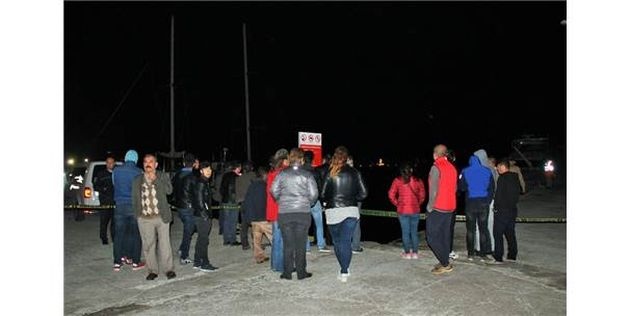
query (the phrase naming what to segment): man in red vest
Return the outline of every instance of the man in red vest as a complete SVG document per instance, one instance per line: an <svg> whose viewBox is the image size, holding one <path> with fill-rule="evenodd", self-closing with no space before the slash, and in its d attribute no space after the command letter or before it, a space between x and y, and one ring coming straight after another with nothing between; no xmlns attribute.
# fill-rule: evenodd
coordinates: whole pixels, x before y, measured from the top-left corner
<svg viewBox="0 0 630 316"><path fill-rule="evenodd" d="M455 211L456 207L457 172L455 168L447 158L447 147L441 144L434 147L433 153L434 163L430 170L428 182L429 190L429 198L427 206L426 229L426 236L427 242L439 262L431 271L435 275L453 271L453 267L449 260L449 256L451 237L451 221Z"/></svg>

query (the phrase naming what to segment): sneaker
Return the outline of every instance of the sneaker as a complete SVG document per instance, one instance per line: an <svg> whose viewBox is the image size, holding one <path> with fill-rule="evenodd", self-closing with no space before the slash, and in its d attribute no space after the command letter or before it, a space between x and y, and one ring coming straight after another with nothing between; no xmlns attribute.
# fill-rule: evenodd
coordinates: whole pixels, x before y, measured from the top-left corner
<svg viewBox="0 0 630 316"><path fill-rule="evenodd" d="M217 270L218 268L210 264L206 265L203 265L199 267L199 270L205 272L213 272Z"/></svg>
<svg viewBox="0 0 630 316"><path fill-rule="evenodd" d="M200 269L202 265L200 262L197 262L193 263L193 269Z"/></svg>
<svg viewBox="0 0 630 316"><path fill-rule="evenodd" d="M467 260L470 261L474 261L474 256L469 254L468 256L467 254Z"/></svg>
<svg viewBox="0 0 630 316"><path fill-rule="evenodd" d="M325 246L321 248L318 248L318 251L324 253L330 253L331 251L330 249Z"/></svg>
<svg viewBox="0 0 630 316"><path fill-rule="evenodd" d="M357 254L363 252L364 249L362 248L361 248L354 250L353 248L352 252L353 254Z"/></svg>
<svg viewBox="0 0 630 316"><path fill-rule="evenodd" d="M450 272L453 271L453 267L452 264L449 263L449 265L445 267L441 265L438 266L431 270L431 272L435 275L437 275Z"/></svg>
<svg viewBox="0 0 630 316"><path fill-rule="evenodd" d="M494 261L494 260L495 259L490 256L486 255L482 255L481 257L480 255L480 262L484 262L488 263Z"/></svg>
<svg viewBox="0 0 630 316"><path fill-rule="evenodd" d="M459 256L456 252L452 251L451 251L449 255L449 259L450 258L454 260L458 259L459 257Z"/></svg>
<svg viewBox="0 0 630 316"><path fill-rule="evenodd" d="M193 262L192 261L190 258L180 258L180 263L181 265L185 265Z"/></svg>
<svg viewBox="0 0 630 316"><path fill-rule="evenodd" d="M176 277L176 275L174 271L169 271L166 273L167 279L171 279Z"/></svg>
<svg viewBox="0 0 630 316"><path fill-rule="evenodd" d="M499 261L493 258L492 258L485 260L485 263L493 265L500 265L505 263L502 261L503 260Z"/></svg>
<svg viewBox="0 0 630 316"><path fill-rule="evenodd" d="M121 269L122 265L120 264L115 263L113 266L113 270L114 272L118 272L122 270Z"/></svg>
<svg viewBox="0 0 630 316"><path fill-rule="evenodd" d="M149 273L146 278L146 280L153 280L157 278L159 276L155 273Z"/></svg>
<svg viewBox="0 0 630 316"><path fill-rule="evenodd" d="M141 269L145 268L145 263L143 262L139 262L141 263L132 263L132 270L134 271L141 270Z"/></svg>
<svg viewBox="0 0 630 316"><path fill-rule="evenodd" d="M305 274L301 276L299 274L297 278L299 280L301 280L307 278L313 277L311 276L314 275L310 272L306 272Z"/></svg>
<svg viewBox="0 0 630 316"><path fill-rule="evenodd" d="M401 258L406 259L411 259L411 253L407 253L403 252L400 254Z"/></svg>
<svg viewBox="0 0 630 316"><path fill-rule="evenodd" d="M124 264L131 265L133 263L132 259L130 259L126 257L122 257L121 259L121 263Z"/></svg>
<svg viewBox="0 0 630 316"><path fill-rule="evenodd" d="M341 281L342 283L346 283L348 279L349 275L348 273L339 273L337 277L337 279Z"/></svg>
<svg viewBox="0 0 630 316"><path fill-rule="evenodd" d="M410 259L414 259L415 260L419 259L419 256L417 252L412 252L410 256Z"/></svg>

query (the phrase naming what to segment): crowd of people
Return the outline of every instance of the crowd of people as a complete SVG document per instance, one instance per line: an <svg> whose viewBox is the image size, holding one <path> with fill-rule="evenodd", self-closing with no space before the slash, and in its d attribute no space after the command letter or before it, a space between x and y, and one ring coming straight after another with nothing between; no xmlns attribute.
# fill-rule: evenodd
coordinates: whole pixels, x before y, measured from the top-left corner
<svg viewBox="0 0 630 316"><path fill-rule="evenodd" d="M335 256L339 264L338 279L345 283L350 277L351 256L364 250L360 245L360 230L361 204L368 194L367 186L360 171L353 166L352 157L345 146L337 146L332 156L324 157L322 165L313 166L313 152L298 148L277 150L267 166L255 166L250 162L230 164L226 172L216 175L211 163L188 153L184 156L183 167L171 177L159 170L156 156L150 153L143 155L142 169L137 167L139 156L135 150L126 151L123 165L116 166L114 156L106 157L106 170L96 178L95 188L99 193L101 204L115 204L114 212L102 212L100 234L103 244L108 244L107 227L111 221L110 234L113 240L113 271L119 271L127 264L135 271L147 269L146 280L155 280L162 272L169 280L176 276L169 232L174 217L171 208L176 209L183 226L182 238L178 251L179 263L206 272L217 271L208 258L209 239L213 218L213 201L219 205L219 234L223 236L223 246L241 246L243 250L252 249L254 262L260 264L269 261L271 270L279 272L281 279L291 280L295 271L298 281L313 276L307 269L307 253L312 252L308 233L312 222L318 252L331 252L326 243L325 231L329 232ZM457 193L465 196L467 260L473 261L477 257L488 264L502 264L504 257L503 237L507 240L508 250L506 260L516 260L518 252L515 231L518 198L525 190L523 178L508 160L497 162L482 149L470 156L468 166L459 173L454 164L454 157L445 145L440 144L433 148L433 164L425 182L414 174L414 167L407 163L400 164L399 175L392 180L387 196L396 209L400 225L403 259L419 259L418 229L422 205L426 205L426 241L438 262L430 272L437 275L453 271L453 261L458 257L453 250L453 240ZM193 259L189 258L193 234L197 234ZM240 216L240 242L236 238ZM266 245L272 246L269 255L265 251Z"/></svg>

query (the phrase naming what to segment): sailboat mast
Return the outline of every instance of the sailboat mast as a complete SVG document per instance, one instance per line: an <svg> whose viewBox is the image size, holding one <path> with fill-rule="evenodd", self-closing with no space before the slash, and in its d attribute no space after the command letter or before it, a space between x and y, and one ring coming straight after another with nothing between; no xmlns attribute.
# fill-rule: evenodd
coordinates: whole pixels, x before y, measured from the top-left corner
<svg viewBox="0 0 630 316"><path fill-rule="evenodd" d="M251 162L251 141L249 103L248 80L248 74L247 51L247 44L246 25L244 22L242 30L243 32L244 66L245 93L245 102L246 124L246 131L247 153L247 159Z"/></svg>
<svg viewBox="0 0 630 316"><path fill-rule="evenodd" d="M175 16L171 15L171 34L170 57L170 66L171 64L170 71L170 156L175 154L175 131L174 127L175 123L174 118L175 111L174 110L174 58L174 17Z"/></svg>

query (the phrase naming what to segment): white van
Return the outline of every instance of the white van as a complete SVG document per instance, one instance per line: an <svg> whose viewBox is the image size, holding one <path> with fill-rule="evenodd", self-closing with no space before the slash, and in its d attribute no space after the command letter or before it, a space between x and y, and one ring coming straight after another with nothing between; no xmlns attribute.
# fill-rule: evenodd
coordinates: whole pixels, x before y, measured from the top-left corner
<svg viewBox="0 0 630 316"><path fill-rule="evenodd" d="M106 169L106 161L93 161L88 164L83 174L74 174L71 179L69 189L76 192L76 202L80 205L100 206L98 195L98 192L94 190L94 183L97 181L96 176L102 171ZM117 161L116 165L121 167L122 163Z"/></svg>

